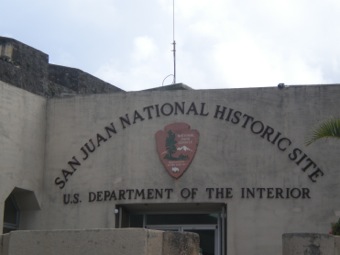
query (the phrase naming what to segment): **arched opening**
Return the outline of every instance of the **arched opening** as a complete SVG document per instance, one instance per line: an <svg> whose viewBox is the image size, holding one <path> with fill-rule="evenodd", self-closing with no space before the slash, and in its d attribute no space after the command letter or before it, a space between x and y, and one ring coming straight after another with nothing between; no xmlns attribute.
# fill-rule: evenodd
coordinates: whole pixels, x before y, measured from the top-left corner
<svg viewBox="0 0 340 255"><path fill-rule="evenodd" d="M7 233L14 230L23 229L28 229L27 222L29 222L29 217L27 217L27 212L32 211L39 210L40 208L39 204L34 192L32 191L15 187L5 201L4 205L4 209L3 214L4 212L3 223L3 230L2 228L3 233Z"/></svg>
<svg viewBox="0 0 340 255"><path fill-rule="evenodd" d="M4 215L3 232L4 234L18 229L19 227L20 211L16 203L14 196L11 194L5 201Z"/></svg>

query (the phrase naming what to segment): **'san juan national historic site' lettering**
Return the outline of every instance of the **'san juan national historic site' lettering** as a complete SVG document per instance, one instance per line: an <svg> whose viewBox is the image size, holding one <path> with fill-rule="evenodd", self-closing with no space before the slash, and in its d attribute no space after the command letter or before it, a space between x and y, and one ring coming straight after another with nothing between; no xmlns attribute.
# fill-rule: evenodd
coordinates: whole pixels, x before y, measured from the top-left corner
<svg viewBox="0 0 340 255"><path fill-rule="evenodd" d="M162 104L149 105L125 114L121 116L104 126L100 132L95 134L91 137L82 145L77 153L66 163L66 167L60 170L59 176L55 178L54 183L62 190L69 180L81 167L83 162L89 159L94 152L103 148L112 138L128 128L144 121L149 121L158 118L176 116L180 115L187 116L199 116L203 118L210 118L217 121L222 122L228 125L236 125L259 137L260 139L264 139L269 145L277 147L279 151L286 154L289 159L301 169L314 184L324 173L312 159L300 148L293 146L293 141L278 130L266 124L262 121L251 115L230 107L219 105L215 105L213 112L209 112L206 103L202 102L175 102L171 103L167 102ZM241 192L246 197L250 194L247 189Z"/></svg>

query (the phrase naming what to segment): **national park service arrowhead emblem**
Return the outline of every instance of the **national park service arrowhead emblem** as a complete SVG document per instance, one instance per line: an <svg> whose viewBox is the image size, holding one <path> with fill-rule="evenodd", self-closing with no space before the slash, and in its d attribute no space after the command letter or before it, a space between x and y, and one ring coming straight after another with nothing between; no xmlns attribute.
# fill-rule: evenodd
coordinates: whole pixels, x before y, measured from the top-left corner
<svg viewBox="0 0 340 255"><path fill-rule="evenodd" d="M155 134L157 149L160 159L167 171L172 177L177 179L182 176L187 169L191 163L195 155L198 146L199 136L199 132L196 130L191 130L189 125L185 123L174 123L168 125L164 127L164 130L160 130Z"/></svg>

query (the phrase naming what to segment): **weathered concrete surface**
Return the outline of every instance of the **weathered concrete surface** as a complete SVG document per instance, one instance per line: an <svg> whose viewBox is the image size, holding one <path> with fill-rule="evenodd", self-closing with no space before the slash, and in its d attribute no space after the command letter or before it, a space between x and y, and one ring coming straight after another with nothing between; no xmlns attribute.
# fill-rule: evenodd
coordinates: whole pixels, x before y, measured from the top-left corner
<svg viewBox="0 0 340 255"><path fill-rule="evenodd" d="M338 142L330 139L308 147L303 146L308 133L319 121L338 114L340 86L297 86L283 89L273 88L196 91L187 90L122 93L48 99L47 110L48 122L46 146L46 170L45 175L46 199L40 220L32 221L29 227L38 229L89 228L113 228L116 222L113 213L116 204L123 205L151 203L228 203L227 246L228 254L281 254L281 233L294 232L327 232L338 211L339 175L338 167L340 159L335 152L339 147ZM185 174L178 180L174 180L163 167L156 150L155 133L174 122L184 122L200 132L199 146L195 157ZM106 200L102 198L90 199L89 194L101 194L105 192L118 192L133 188L138 190L153 188L174 190L169 197L118 197ZM297 164L305 153L326 173L314 183L309 177L316 169L310 167L307 172L300 169L309 162ZM309 190L309 197L276 196L270 193L273 187L283 190L299 188ZM81 163L67 179L64 189L54 183L63 179L61 169L73 170L68 164L74 155ZM232 198L207 194L206 188L232 188ZM80 203L63 202L63 194L79 194ZM187 198L181 196L181 189L198 188L196 196ZM262 195L257 192L255 197L247 196L245 190L249 189L267 188L268 192ZM243 113L242 117L228 120L228 108ZM95 150L86 157L81 149L86 144L90 145L92 140ZM279 144L274 142L276 134L289 139ZM174 111L176 103L185 107L184 113ZM110 126L115 125L116 133L108 134L105 128ZM276 132L269 138L264 133L270 127ZM129 119L130 124L123 123L122 119ZM247 115L255 119L247 121Z"/></svg>
<svg viewBox="0 0 340 255"><path fill-rule="evenodd" d="M0 235L0 255L3 255L4 253L4 235Z"/></svg>
<svg viewBox="0 0 340 255"><path fill-rule="evenodd" d="M335 255L335 240L333 236L328 234L306 233L291 233L283 235L283 251L282 255Z"/></svg>
<svg viewBox="0 0 340 255"><path fill-rule="evenodd" d="M340 255L340 236L334 236L335 248L335 255Z"/></svg>
<svg viewBox="0 0 340 255"><path fill-rule="evenodd" d="M46 99L0 81L0 163L0 170L1 174L0 183L1 190L0 195L0 218L3 219L3 211L4 202L13 190L18 199L16 202L22 211L23 216L26 210L33 210L37 209L37 202L32 204L27 204L29 197L34 199L30 201L35 201L35 194L40 202L41 201L43 180L44 161L45 149L46 115ZM2 219L0 225L1 231L3 223Z"/></svg>
<svg viewBox="0 0 340 255"><path fill-rule="evenodd" d="M137 255L198 255L199 247L198 235L193 233L170 233L161 231L144 229L107 229L85 230L70 230L48 231L15 231L3 236L3 240L0 255L23 255L27 254L36 255L69 255Z"/></svg>
<svg viewBox="0 0 340 255"><path fill-rule="evenodd" d="M170 231L168 232L164 232L163 237L163 255L173 255L195 254L199 254L199 238L197 234L188 232L186 233L182 233Z"/></svg>

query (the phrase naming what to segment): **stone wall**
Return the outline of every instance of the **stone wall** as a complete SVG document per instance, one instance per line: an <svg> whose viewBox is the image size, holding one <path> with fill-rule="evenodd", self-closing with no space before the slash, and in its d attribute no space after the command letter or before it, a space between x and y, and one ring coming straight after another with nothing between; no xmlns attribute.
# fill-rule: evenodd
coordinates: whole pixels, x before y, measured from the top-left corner
<svg viewBox="0 0 340 255"><path fill-rule="evenodd" d="M0 37L0 80L33 93L46 97L58 97L66 95L85 94L107 93L122 92L122 90L100 79L78 69L62 66L52 65L48 63L48 55L27 45L10 38Z"/></svg>
<svg viewBox="0 0 340 255"><path fill-rule="evenodd" d="M75 68L71 68L63 66L50 64L48 67L48 71L49 89L48 94L52 96L61 96L65 94L74 94L75 91L77 95L78 94L91 94L106 93L121 92L124 91L112 85L101 80L96 77Z"/></svg>
<svg viewBox="0 0 340 255"><path fill-rule="evenodd" d="M0 80L6 82L15 86L40 95L44 95L47 88L46 78L48 74L48 55L29 46L9 38L0 37Z"/></svg>

